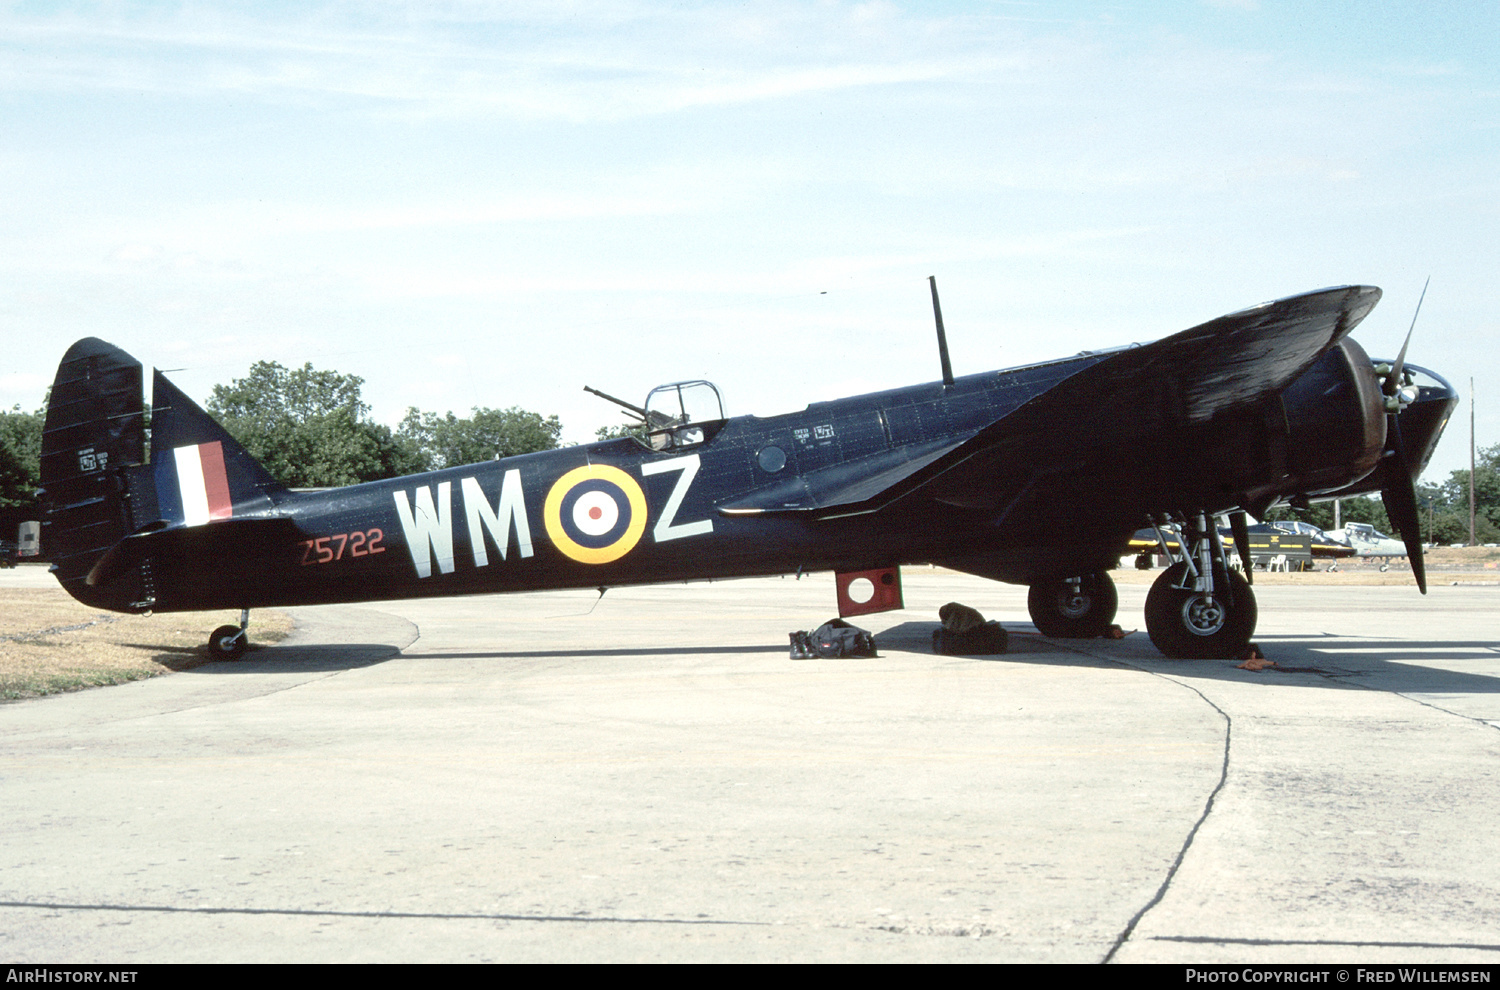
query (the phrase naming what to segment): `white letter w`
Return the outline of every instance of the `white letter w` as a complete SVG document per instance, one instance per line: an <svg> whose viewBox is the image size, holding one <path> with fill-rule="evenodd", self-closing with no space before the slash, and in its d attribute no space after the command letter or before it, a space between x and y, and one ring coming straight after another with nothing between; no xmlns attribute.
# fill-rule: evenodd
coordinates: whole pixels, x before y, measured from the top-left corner
<svg viewBox="0 0 1500 990"><path fill-rule="evenodd" d="M413 564L419 577L426 578L431 575L432 558L435 554L440 573L447 574L454 570L452 539L451 482L445 481L438 484L438 502L441 508L435 509L431 489L426 486L416 488L416 510L414 515L405 490L397 490L393 494L398 515Z"/></svg>

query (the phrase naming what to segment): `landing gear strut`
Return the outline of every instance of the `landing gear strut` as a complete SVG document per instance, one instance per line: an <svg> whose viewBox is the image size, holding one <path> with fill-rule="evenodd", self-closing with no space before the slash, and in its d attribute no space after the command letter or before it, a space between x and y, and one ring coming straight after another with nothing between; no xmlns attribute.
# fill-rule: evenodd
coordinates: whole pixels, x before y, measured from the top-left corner
<svg viewBox="0 0 1500 990"><path fill-rule="evenodd" d="M1055 638L1095 638L1104 634L1115 618L1118 600L1114 582L1107 572L1097 572L1076 577L1042 580L1030 586L1028 596L1029 614L1041 634Z"/></svg>
<svg viewBox="0 0 1500 990"><path fill-rule="evenodd" d="M1145 605L1146 628L1152 641L1163 654L1172 659L1237 659L1244 655L1256 626L1257 610L1254 596L1245 578L1230 567L1217 530L1202 512L1193 520L1184 520L1182 536L1183 556L1153 583Z"/></svg>
<svg viewBox="0 0 1500 990"><path fill-rule="evenodd" d="M224 660L237 660L244 652L248 642L249 609L242 609L240 626L225 625L218 628L212 633L208 644L209 652L214 658Z"/></svg>

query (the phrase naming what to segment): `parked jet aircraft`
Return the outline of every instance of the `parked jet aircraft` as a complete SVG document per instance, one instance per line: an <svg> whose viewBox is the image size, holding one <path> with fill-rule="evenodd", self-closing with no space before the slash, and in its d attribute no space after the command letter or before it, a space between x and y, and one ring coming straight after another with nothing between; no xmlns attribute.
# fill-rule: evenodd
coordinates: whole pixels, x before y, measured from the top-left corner
<svg viewBox="0 0 1500 990"><path fill-rule="evenodd" d="M943 381L811 405L787 416L725 418L716 388L706 382L678 382L654 390L639 411L644 434L317 493L292 492L275 482L229 434L157 371L147 447L139 361L92 337L73 344L60 365L46 417L42 464L45 540L64 588L91 606L129 612L239 607L242 625L215 630L210 647L225 657L240 653L251 608L833 570L843 615L902 607L898 565L925 561L1030 588L1030 615L1047 636L1101 635L1113 620L1117 599L1109 573L1138 526L1174 521L1191 551L1157 580L1146 602L1147 632L1168 657L1236 657L1246 648L1257 618L1253 593L1228 564L1213 514L1228 512L1235 531L1277 501L1381 489L1409 544L1418 539L1413 479L1431 453L1458 396L1435 375L1415 386L1402 357L1377 369L1348 334L1379 300L1380 290L1356 285L1308 293L1230 314L1154 343L959 378L951 374L938 310ZM1411 560L1425 591L1418 543Z"/></svg>
<svg viewBox="0 0 1500 990"><path fill-rule="evenodd" d="M1277 561L1292 564L1295 570L1311 570L1313 558L1338 558L1354 556L1356 551L1347 544L1334 539L1312 524L1294 519L1247 526L1249 556L1255 567L1271 566ZM1128 552L1137 555L1135 567L1142 570L1151 569L1153 556L1164 555L1175 561L1181 554L1181 543L1176 533L1169 527L1139 529L1128 543ZM1239 548L1229 528L1221 523L1219 527L1220 540L1228 546Z"/></svg>
<svg viewBox="0 0 1500 990"><path fill-rule="evenodd" d="M1336 539L1311 523L1297 520L1280 520L1249 527L1250 551L1257 564L1266 564L1268 558L1280 557L1298 570L1311 569L1313 558L1332 558L1336 561L1329 568L1337 570L1336 560L1354 556L1356 551L1347 544Z"/></svg>
<svg viewBox="0 0 1500 990"><path fill-rule="evenodd" d="M1370 523L1347 523L1340 532L1358 556L1384 559L1380 569L1386 569L1389 559L1408 556L1408 547L1401 541L1397 540L1378 530Z"/></svg>

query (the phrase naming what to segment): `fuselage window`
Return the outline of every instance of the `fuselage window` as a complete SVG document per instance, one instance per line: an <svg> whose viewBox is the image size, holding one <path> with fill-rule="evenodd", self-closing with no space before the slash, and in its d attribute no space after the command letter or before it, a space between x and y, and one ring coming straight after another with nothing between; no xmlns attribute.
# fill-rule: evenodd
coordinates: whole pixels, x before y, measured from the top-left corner
<svg viewBox="0 0 1500 990"><path fill-rule="evenodd" d="M771 444L760 451L757 458L757 462L762 470L768 473L776 473L782 470L786 464L786 455L783 449Z"/></svg>

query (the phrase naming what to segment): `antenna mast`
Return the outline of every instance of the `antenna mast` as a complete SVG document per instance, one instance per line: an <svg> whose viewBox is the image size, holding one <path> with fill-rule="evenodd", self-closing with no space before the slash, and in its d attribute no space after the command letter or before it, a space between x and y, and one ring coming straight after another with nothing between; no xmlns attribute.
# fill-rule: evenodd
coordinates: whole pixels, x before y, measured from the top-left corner
<svg viewBox="0 0 1500 990"><path fill-rule="evenodd" d="M941 312L935 276L929 276L929 280L933 305L944 386L945 388L953 386L954 382L948 351L943 320Z"/></svg>

